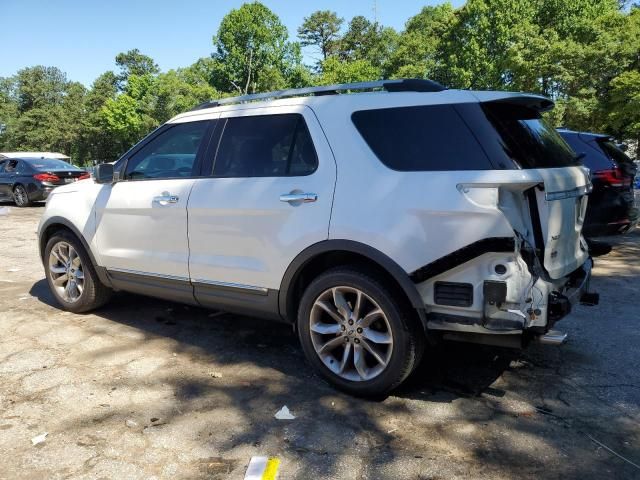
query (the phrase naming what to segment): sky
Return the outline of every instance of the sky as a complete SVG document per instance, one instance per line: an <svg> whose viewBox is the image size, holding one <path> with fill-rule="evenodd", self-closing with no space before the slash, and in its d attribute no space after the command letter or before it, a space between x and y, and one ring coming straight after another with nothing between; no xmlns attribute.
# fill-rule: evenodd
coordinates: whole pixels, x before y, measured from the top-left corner
<svg viewBox="0 0 640 480"><path fill-rule="evenodd" d="M114 58L118 53L137 48L154 59L163 71L189 65L199 58L210 55L213 49L212 38L225 14L245 2L241 0L49 0L0 0L0 21L2 28L3 46L0 50L0 77L13 75L21 68L36 65L55 66L66 72L69 80L80 81L88 87L99 74L115 68ZM288 29L291 38L295 39L297 29L305 17L314 11L327 9L335 11L347 21L356 14L373 19L375 2L378 22L401 30L407 19L420 11L423 6L443 3L442 0L317 0L263 0L264 4L277 14ZM312 51L305 49L305 63L313 63ZM452 0L455 7L465 3L461 0Z"/></svg>

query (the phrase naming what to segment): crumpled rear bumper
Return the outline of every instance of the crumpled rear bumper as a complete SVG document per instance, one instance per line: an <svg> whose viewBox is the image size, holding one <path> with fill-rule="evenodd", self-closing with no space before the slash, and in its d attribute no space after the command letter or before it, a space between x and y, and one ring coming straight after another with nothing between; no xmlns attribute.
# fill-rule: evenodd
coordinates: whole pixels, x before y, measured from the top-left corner
<svg viewBox="0 0 640 480"><path fill-rule="evenodd" d="M582 266L571 274L568 281L561 292L553 291L549 294L548 305L548 309L547 328L551 328L555 323L569 314L574 306L579 303L583 303L589 305L595 305L599 302L598 294L589 291L590 282L593 265L593 261L590 257Z"/></svg>

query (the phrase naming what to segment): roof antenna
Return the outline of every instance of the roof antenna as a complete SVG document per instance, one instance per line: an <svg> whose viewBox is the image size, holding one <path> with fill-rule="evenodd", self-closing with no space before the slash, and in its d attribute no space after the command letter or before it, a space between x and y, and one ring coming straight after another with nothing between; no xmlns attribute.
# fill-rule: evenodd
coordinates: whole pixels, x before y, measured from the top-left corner
<svg viewBox="0 0 640 480"><path fill-rule="evenodd" d="M374 0L373 2L373 6L372 11L373 9L374 24L377 24L378 20L377 19L377 0Z"/></svg>

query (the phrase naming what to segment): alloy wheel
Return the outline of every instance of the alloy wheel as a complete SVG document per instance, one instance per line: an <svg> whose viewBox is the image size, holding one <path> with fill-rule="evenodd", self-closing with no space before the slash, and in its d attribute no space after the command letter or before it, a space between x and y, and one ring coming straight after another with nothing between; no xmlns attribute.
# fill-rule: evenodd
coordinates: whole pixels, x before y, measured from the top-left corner
<svg viewBox="0 0 640 480"><path fill-rule="evenodd" d="M384 312L374 300L359 289L345 286L338 286L324 291L314 302L310 315L310 327L311 339L316 353L321 360L334 374L351 381L364 381L371 380L381 374L389 363L393 347L393 336L389 322Z"/></svg>
<svg viewBox="0 0 640 480"><path fill-rule="evenodd" d="M21 186L19 185L15 187L14 192L14 198L15 202L18 206L22 206L27 204L28 202L28 196L26 190Z"/></svg>
<svg viewBox="0 0 640 480"><path fill-rule="evenodd" d="M72 245L62 241L55 244L50 252L49 259L49 274L54 288L59 296L66 302L73 303L79 300L84 290L84 274L82 262L78 253Z"/></svg>

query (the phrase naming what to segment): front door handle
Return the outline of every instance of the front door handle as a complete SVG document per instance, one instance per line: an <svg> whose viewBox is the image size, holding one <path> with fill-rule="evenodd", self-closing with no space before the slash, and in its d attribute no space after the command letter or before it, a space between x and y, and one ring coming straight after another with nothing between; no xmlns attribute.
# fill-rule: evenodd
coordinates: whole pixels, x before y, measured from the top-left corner
<svg viewBox="0 0 640 480"><path fill-rule="evenodd" d="M162 195L154 197L153 200L154 203L158 203L161 205L173 204L178 203L180 197L176 195L172 195L167 192L163 192Z"/></svg>
<svg viewBox="0 0 640 480"><path fill-rule="evenodd" d="M318 198L318 195L314 193L293 193L283 194L279 196L280 202L286 202L292 205L298 205L303 203L307 203L316 202Z"/></svg>

